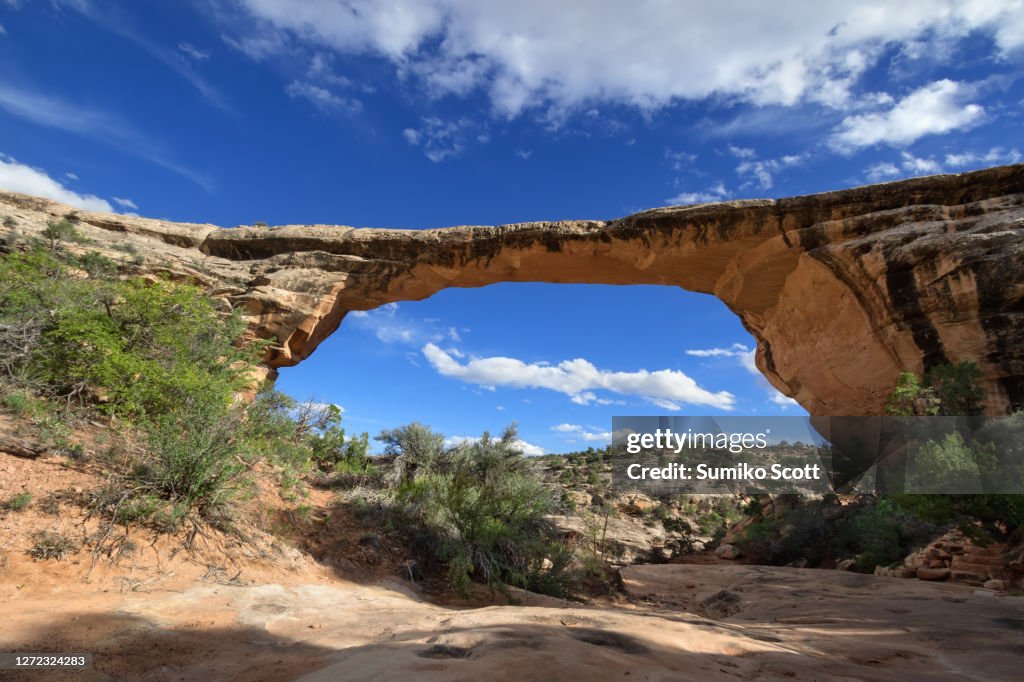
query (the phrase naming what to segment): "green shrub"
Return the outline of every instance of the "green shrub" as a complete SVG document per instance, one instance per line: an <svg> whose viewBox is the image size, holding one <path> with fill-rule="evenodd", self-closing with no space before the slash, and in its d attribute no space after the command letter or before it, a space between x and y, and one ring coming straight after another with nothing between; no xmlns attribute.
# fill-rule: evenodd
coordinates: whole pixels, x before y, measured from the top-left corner
<svg viewBox="0 0 1024 682"><path fill-rule="evenodd" d="M18 225L17 220L12 216L8 215L3 218L3 226L7 228L12 229Z"/></svg>
<svg viewBox="0 0 1024 682"><path fill-rule="evenodd" d="M511 585L549 594L565 594L571 582L568 570L571 554L563 544L554 539L543 517L552 507L551 493L542 484L532 465L516 446L516 429L510 426L497 441L485 433L479 441L438 452L436 435L417 424L381 434L389 444L409 443L426 450L408 454L419 463L413 476L402 483L397 491L397 500L406 516L421 534L421 545L431 554L430 558L447 566L448 583L463 594L472 580L476 579L498 589Z"/></svg>
<svg viewBox="0 0 1024 682"><path fill-rule="evenodd" d="M225 412L216 404L184 404L176 413L163 415L152 422L149 433L149 453L137 466L133 478L141 484L147 492L171 501L175 507L174 518L183 518L186 513L193 510L206 517L223 514L227 504L240 490L242 475L247 469L236 456L238 451L235 436L239 428L240 410Z"/></svg>
<svg viewBox="0 0 1024 682"><path fill-rule="evenodd" d="M74 225L65 219L48 223L46 228L42 231L42 235L49 241L51 250L55 248L57 243L63 240L81 241L81 237Z"/></svg>
<svg viewBox="0 0 1024 682"><path fill-rule="evenodd" d="M22 493L13 496L6 501L3 506L6 509L12 511L22 511L28 506L32 499L32 495L29 493Z"/></svg>
<svg viewBox="0 0 1024 682"><path fill-rule="evenodd" d="M79 543L65 535L50 531L42 531L33 535L34 545L29 549L29 553L34 559L45 560L51 559L60 560L78 551Z"/></svg>

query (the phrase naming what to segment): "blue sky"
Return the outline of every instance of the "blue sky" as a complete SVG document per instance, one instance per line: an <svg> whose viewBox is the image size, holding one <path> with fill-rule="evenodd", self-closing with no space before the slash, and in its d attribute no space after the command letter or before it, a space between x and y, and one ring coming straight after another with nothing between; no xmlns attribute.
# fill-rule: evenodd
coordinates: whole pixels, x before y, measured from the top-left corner
<svg viewBox="0 0 1024 682"><path fill-rule="evenodd" d="M90 208L225 225L317 222L407 229L567 218L613 218L652 206L809 193L916 175L959 171L1020 161L1024 9L1021 0L730 3L578 0L493 3L476 0L152 0L132 4L94 0L0 0L0 186ZM751 339L734 316L713 298L669 288L507 284L476 290L448 290L430 299L351 316L306 364L281 372L281 389L343 406L349 427L370 432L418 419L452 436L475 435L517 419L530 453L604 444L613 414L800 414L750 369Z"/></svg>

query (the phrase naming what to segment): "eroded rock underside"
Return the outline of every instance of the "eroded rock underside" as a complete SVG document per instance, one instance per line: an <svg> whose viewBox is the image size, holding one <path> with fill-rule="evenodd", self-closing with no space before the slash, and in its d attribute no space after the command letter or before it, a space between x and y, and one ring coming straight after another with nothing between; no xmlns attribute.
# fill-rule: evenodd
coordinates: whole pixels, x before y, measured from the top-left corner
<svg viewBox="0 0 1024 682"><path fill-rule="evenodd" d="M16 227L0 227L0 234L37 234L54 218L69 218L91 242L69 248L99 251L124 263L128 272L168 274L202 283L226 305L243 306L253 336L274 340L265 362L270 371L305 360L341 323L348 311L371 309L390 302L424 299L447 287L477 287L500 282L659 284L715 295L734 311L757 340L756 365L774 386L816 415L879 415L900 371L921 372L936 364L972 360L982 369L986 412L999 415L1024 403L1024 164L955 175L935 176L782 200L754 200L654 209L612 221L584 220L418 230L359 229L325 225L223 228L77 210L45 199L0 191L0 214L13 217ZM647 334L652 321L640 325Z"/></svg>

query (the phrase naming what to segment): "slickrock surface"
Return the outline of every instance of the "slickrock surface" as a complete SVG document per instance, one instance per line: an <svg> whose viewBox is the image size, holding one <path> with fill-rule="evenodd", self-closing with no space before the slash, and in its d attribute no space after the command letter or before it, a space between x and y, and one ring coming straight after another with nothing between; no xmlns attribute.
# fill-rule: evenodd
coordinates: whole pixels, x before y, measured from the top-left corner
<svg viewBox="0 0 1024 682"><path fill-rule="evenodd" d="M104 592L73 582L56 588L49 599L37 594L29 604L15 596L1 599L0 645L6 650L60 649L94 652L97 669L47 679L102 680L108 679L379 680L784 680L1019 680L1024 658L1020 643L1024 617L1024 601L966 587L828 571L746 566L632 566L623 570L624 586L636 603L589 607L526 594L524 605L459 608L427 603L395 580L374 585L334 584L198 585L176 592L165 588L148 594Z"/></svg>
<svg viewBox="0 0 1024 682"><path fill-rule="evenodd" d="M935 176L781 200L754 200L654 209L613 221L585 220L423 230L358 229L324 225L224 228L80 211L43 199L0 191L0 214L14 217L22 234L38 233L53 218L70 217L93 243L79 248L99 249L143 272L168 272L207 284L227 303L245 308L253 335L276 341L266 358L269 370L302 362L354 310L367 310L389 302L422 299L448 287L476 287L499 282L553 282L669 285L715 295L734 311L757 340L756 364L772 384L816 415L879 414L900 371L919 372L937 363L973 360L982 369L987 411L996 415L1024 403L1024 166L1018 164L958 175ZM657 321L638 321L646 330Z"/></svg>

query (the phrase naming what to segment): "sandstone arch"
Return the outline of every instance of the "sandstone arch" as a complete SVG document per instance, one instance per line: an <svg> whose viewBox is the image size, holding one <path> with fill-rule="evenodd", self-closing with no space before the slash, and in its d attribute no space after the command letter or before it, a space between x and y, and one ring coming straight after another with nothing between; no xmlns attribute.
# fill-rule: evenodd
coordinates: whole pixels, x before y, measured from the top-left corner
<svg viewBox="0 0 1024 682"><path fill-rule="evenodd" d="M83 230L114 257L120 244L131 243L145 258L133 267L201 280L228 303L245 306L253 335L276 340L265 362L270 370L304 361L351 311L371 309L389 302L423 299L447 287L477 287L498 282L640 283L670 285L718 296L757 339L756 364L774 386L800 402L812 414L851 415L879 413L899 371L919 371L940 362L974 360L983 371L987 411L998 414L1024 402L1024 168L1020 164L958 175L936 176L780 200L757 200L654 209L613 221L569 221L411 231L315 225L230 229L79 211L42 199L0 192L0 205L38 230L53 216L73 215Z"/></svg>

